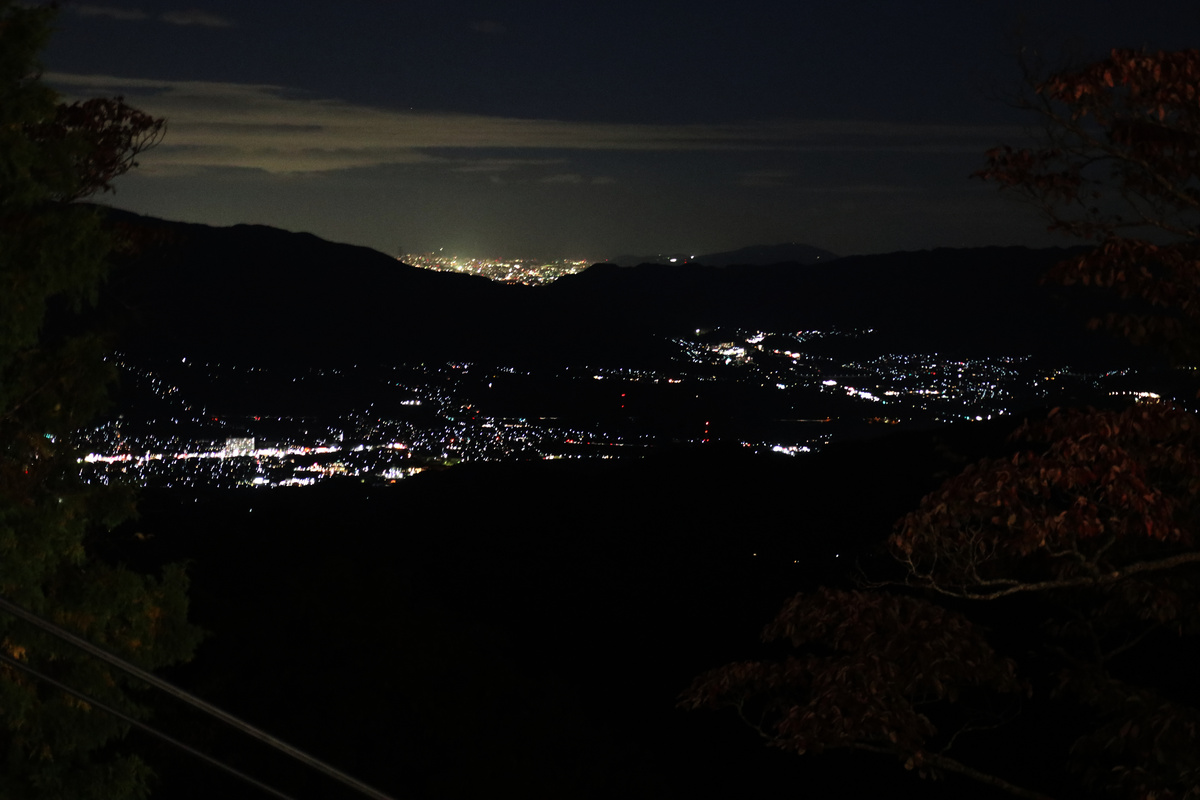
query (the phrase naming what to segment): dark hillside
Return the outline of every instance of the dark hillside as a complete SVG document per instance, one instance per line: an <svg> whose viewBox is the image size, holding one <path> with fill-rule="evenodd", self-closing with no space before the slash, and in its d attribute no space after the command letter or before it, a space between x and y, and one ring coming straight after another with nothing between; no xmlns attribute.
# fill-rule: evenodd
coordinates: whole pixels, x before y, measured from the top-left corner
<svg viewBox="0 0 1200 800"><path fill-rule="evenodd" d="M1016 248L982 248L966 250L944 249L845 258L817 266L775 265L728 268L645 264L631 269L599 264L580 274L561 279L545 289L557 306L591 318L617 308L626 319L655 320L662 329L675 330L723 325L778 331L840 327L878 328L898 349L971 353L1034 352L1069 359L1086 353L1129 352L1129 348L1085 331L1088 307L1079 294L1039 285L1039 278L1069 251Z"/></svg>
<svg viewBox="0 0 1200 800"><path fill-rule="evenodd" d="M779 331L837 327L874 327L897 348L960 353L1037 353L1070 361L1107 356L1129 361L1128 348L1086 332L1076 295L1039 286L1038 279L1066 251L1014 248L948 249L839 259L828 264L722 267L643 265L632 269L600 264L544 287L496 284L477 277L415 269L375 251L258 226L210 227L119 216L127 224L153 231L155 242L117 273L110 288L129 325L125 347L163 353L206 353L228 357L350 363L367 358L388 362L454 358L509 363L518 361L650 363L664 356L662 336L702 327L728 326Z"/></svg>
<svg viewBox="0 0 1200 800"><path fill-rule="evenodd" d="M644 256L621 255L607 260L611 263L627 266L644 263L669 264L672 258L694 264L717 267L729 266L789 264L800 265L810 265L819 262L831 262L839 257L833 253L816 247L799 243L785 243L776 245L757 245L740 248L736 250L697 255L679 254Z"/></svg>
<svg viewBox="0 0 1200 800"><path fill-rule="evenodd" d="M857 555L869 553L897 517L968 454L995 447L995 432L972 427L955 436L906 436L834 448L817 459L780 462L698 453L633 462L479 465L419 476L387 491L343 483L309 490L213 494L149 493L138 529L153 538L122 551L142 562L186 558L192 563L194 617L214 633L195 661L174 676L196 692L400 797L692 797L807 786L827 797L854 797L888 787L845 778L839 756L800 759L764 749L753 734L724 716L675 711L674 698L697 672L726 660L757 654L756 634L788 595L821 581L844 581ZM297 772L181 712L169 711L159 719L257 775L266 775L297 797L343 796L297 777ZM256 796L165 752L163 798Z"/></svg>

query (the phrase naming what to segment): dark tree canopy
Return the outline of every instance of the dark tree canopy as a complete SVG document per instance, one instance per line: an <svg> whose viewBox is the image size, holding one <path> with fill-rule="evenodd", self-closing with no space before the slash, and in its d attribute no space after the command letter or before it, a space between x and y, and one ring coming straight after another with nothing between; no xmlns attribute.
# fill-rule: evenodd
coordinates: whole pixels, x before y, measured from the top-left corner
<svg viewBox="0 0 1200 800"><path fill-rule="evenodd" d="M1022 797L1044 797L1047 790L1132 798L1200 798L1200 692L1196 687L1195 639L1200 632L1200 418L1175 404L1154 402L1104 410L1054 411L1017 429L1008 456L982 460L946 482L899 522L885 545L901 577L860 590L797 595L766 630L765 639L788 639L797 653L782 660L729 664L698 677L680 701L686 707L733 708L773 745L803 753L843 747L885 755L926 776L956 773ZM1046 125L1045 146L1034 149L995 148L979 175L1023 196L1048 213L1052 227L1096 242L1094 250L1058 265L1050 278L1114 290L1125 303L1105 321L1138 341L1163 343L1179 358L1196 352L1200 307L1200 50L1156 54L1116 49L1108 59L1035 82L1033 103ZM1038 735L1055 739L1063 761L1055 776L1020 774L1035 745L1002 737L1035 708L1060 724ZM971 763L973 736L1008 756L986 768Z"/></svg>
<svg viewBox="0 0 1200 800"><path fill-rule="evenodd" d="M1138 341L1166 347L1180 359L1198 355L1196 327L1200 319L1200 49L1156 53L1117 48L1105 60L1034 81L1029 105L1043 120L1044 143L1036 148L999 147L987 152L987 166L975 174L1025 198L1047 214L1051 229L1097 242L1094 250L1060 264L1050 277L1054 280L1106 288L1123 299L1140 301L1098 321Z"/></svg>
<svg viewBox="0 0 1200 800"><path fill-rule="evenodd" d="M147 669L189 658L198 634L186 621L186 579L180 567L168 567L161 578L150 578L98 560L89 554L89 538L131 515L131 494L122 490L82 485L69 436L103 407L111 375L103 360L105 340L69 320L94 299L106 272L114 238L103 230L95 210L72 202L111 189L111 181L133 166L135 154L155 140L163 125L115 98L66 105L40 81L36 57L49 35L53 12L0 0L0 595ZM119 746L128 726L61 691L42 684L9 663L0 663L0 795L6 798L139 798L147 793L148 767ZM110 668L0 611L0 653L130 714L145 714L135 699L136 690Z"/></svg>

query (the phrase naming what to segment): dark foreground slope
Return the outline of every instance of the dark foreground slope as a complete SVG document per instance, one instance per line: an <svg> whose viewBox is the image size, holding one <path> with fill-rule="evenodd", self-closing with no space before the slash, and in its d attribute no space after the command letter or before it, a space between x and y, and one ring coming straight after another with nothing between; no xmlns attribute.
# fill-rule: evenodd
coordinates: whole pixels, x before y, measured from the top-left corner
<svg viewBox="0 0 1200 800"><path fill-rule="evenodd" d="M211 227L124 217L125 223L153 231L153 243L116 275L110 288L126 323L125 347L157 352L205 354L247 360L266 358L351 363L366 359L389 362L452 358L512 363L524 360L609 362L629 366L657 359L667 352L662 337L702 327L730 326L775 331L859 327L882 330L896 348L961 353L1036 353L1069 361L1116 348L1083 331L1086 312L1076 297L1038 285L1038 279L1065 251L1010 248L943 250L845 258L828 264L719 267L688 265L597 266L542 287L494 284L482 278L414 269L378 252L260 226Z"/></svg>
<svg viewBox="0 0 1200 800"><path fill-rule="evenodd" d="M399 797L645 797L746 796L781 790L826 798L858 797L888 789L903 778L889 762L865 771L838 754L802 759L765 749L754 734L729 715L677 712L674 699L696 673L729 660L760 656L757 633L787 596L818 581L843 582L854 557L869 553L895 520L967 452L979 451L995 433L972 427L972 443L928 434L846 445L806 461L757 461L716 454L619 463L480 465L419 476L388 491L347 484L305 490L198 495L148 494L137 530L152 538L132 539L127 528L112 546L141 564L186 557L192 565L194 618L213 632L195 662L173 676L195 692ZM300 798L351 796L199 720L193 713L164 709L158 722ZM253 797L257 794L169 752L162 752L164 798Z"/></svg>

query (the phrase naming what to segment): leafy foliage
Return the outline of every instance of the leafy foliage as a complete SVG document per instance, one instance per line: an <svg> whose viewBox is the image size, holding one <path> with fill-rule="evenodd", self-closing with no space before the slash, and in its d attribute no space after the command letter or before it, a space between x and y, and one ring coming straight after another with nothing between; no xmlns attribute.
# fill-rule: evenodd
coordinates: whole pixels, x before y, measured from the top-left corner
<svg viewBox="0 0 1200 800"><path fill-rule="evenodd" d="M135 153L155 140L163 124L112 99L65 105L38 79L35 57L48 35L53 12L0 1L0 594L143 667L152 668L189 657L198 634L186 621L186 577L180 568L168 568L159 580L90 558L87 537L131 515L131 497L120 489L100 490L80 484L68 436L102 408L111 376L102 359L105 339L79 330L78 313L94 298L106 273L108 254L116 242L104 231L94 210L71 202L111 188L111 181L132 166ZM137 757L113 752L127 726L8 665L0 665L0 797L141 797L147 792L148 769ZM0 647L6 655L105 702L134 714L144 713L121 677L67 645L0 614Z"/></svg>
<svg viewBox="0 0 1200 800"><path fill-rule="evenodd" d="M1025 423L1014 435L1016 439L1044 443L1040 451L1025 449L1008 458L983 460L947 482L904 519L888 543L894 556L907 567L911 582L950 595L989 600L1012 593L1107 584L1200 559L1194 547L1195 495L1200 486L1200 433L1196 416L1168 404L1136 404L1120 411L1056 412L1040 423ZM1147 608L1144 613L1168 613Z"/></svg>
<svg viewBox="0 0 1200 800"><path fill-rule="evenodd" d="M1200 50L1155 53L1117 48L1105 59L1077 70L1061 72L1034 83L1034 95L1028 103L1045 121L1045 145L1037 148L998 147L987 153L987 166L975 174L1021 195L1047 213L1051 229L1096 241L1098 248L1060 264L1049 277L1063 283L1102 287L1149 308L1123 308L1095 321L1138 341L1166 347L1178 358L1195 357L1200 346L1194 334L1200 318Z"/></svg>
<svg viewBox="0 0 1200 800"><path fill-rule="evenodd" d="M920 599L880 593L824 589L793 597L764 632L765 641L785 639L804 653L778 662L749 662L730 665L698 677L684 699L686 708L732 706L772 744L801 754L843 747L891 752L912 764L923 764L926 746L938 731L926 709L940 702L956 702L977 686L1004 692L1018 691L1011 661L997 657L978 629L962 615Z"/></svg>
<svg viewBox="0 0 1200 800"><path fill-rule="evenodd" d="M838 747L892 755L923 774L957 773L1025 798L1043 794L948 755L967 733L1008 723L1003 699L1026 689L1034 706L1053 706L1064 721L1060 733L1068 770L1086 792L1133 798L1200 798L1200 714L1191 647L1200 629L1200 418L1173 404L1153 402L1114 410L1059 411L1020 426L1008 457L984 459L947 481L898 522L886 545L904 579L853 592L823 590L793 598L766 632L766 639L787 638L800 652L777 661L732 664L701 675L681 698L683 707L732 707L774 745L803 753ZM1097 241L1095 249L1057 265L1050 278L1114 290L1126 304L1102 321L1139 341L1158 341L1180 357L1200 352L1200 51L1158 54L1116 49L1108 59L1036 82L1032 104L1046 123L1046 146L1034 149L995 148L979 176L1019 193L1047 212L1053 228ZM995 653L989 638L1005 635L1014 660ZM1009 767L1022 761L1019 741L1006 747ZM972 623L965 614L991 619L989 629Z"/></svg>
<svg viewBox="0 0 1200 800"><path fill-rule="evenodd" d="M941 595L974 600L995 600L1016 595L1038 595L1042 622L1039 633L1054 665L1054 697L1086 710L1096 729L1076 739L1071 749L1071 766L1093 788L1120 787L1126 796L1192 797L1200 794L1200 742L1197 738L1195 694L1177 686L1153 688L1178 665L1151 661L1156 656L1137 653L1151 642L1171 660L1181 659L1180 649L1166 643L1185 641L1200 632L1200 556L1195 539L1200 483L1200 419L1167 403L1136 404L1123 410L1055 413L1041 423L1023 425L1013 437L1042 447L1018 452L1009 459L987 459L951 479L899 523L888 547L906 569L909 583Z"/></svg>
<svg viewBox="0 0 1200 800"><path fill-rule="evenodd" d="M1137 404L1122 410L1054 413L1041 422L1027 423L1013 436L1022 447L1009 458L984 459L946 482L899 522L887 548L904 570L906 590L893 585L853 591L822 590L793 597L763 633L767 641L786 640L797 652L777 660L734 663L700 675L680 700L685 708L732 708L771 744L803 754L839 748L886 754L926 777L955 772L1025 798L1043 795L949 755L977 731L1003 729L1020 702L1056 706L1064 717L1083 721L1084 732L1065 724L1060 735L1069 770L1091 791L1113 791L1124 797L1190 798L1200 796L1200 746L1195 688L1183 655L1200 629L1200 555L1194 540L1200 472L1196 416L1167 404ZM1002 632L1016 660L999 654L990 639ZM1005 746L1011 765L1022 762L1020 743ZM970 620L976 610L993 620L988 628Z"/></svg>

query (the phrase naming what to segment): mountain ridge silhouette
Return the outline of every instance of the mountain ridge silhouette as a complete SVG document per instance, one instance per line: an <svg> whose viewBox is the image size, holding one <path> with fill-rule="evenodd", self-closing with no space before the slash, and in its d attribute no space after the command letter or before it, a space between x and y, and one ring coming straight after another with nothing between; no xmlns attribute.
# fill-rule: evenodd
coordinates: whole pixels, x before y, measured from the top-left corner
<svg viewBox="0 0 1200 800"><path fill-rule="evenodd" d="M429 358L508 360L654 360L667 356L667 338L703 328L727 327L782 332L834 327L875 329L893 351L1022 354L1046 349L1063 358L1129 358L1137 355L1124 343L1085 330L1087 317L1097 309L1097 296L1071 288L1042 286L1039 277L1073 250L1002 247L933 250L846 257L809 266L794 263L724 267L690 264L621 266L600 263L544 286L500 284L477 276L420 269L373 250L263 226L243 225L222 228L119 214L121 224L153 232L140 254L127 258L108 287L131 312L124 347L157 351L238 353L247 357L347 361L363 359L420 361Z"/></svg>

